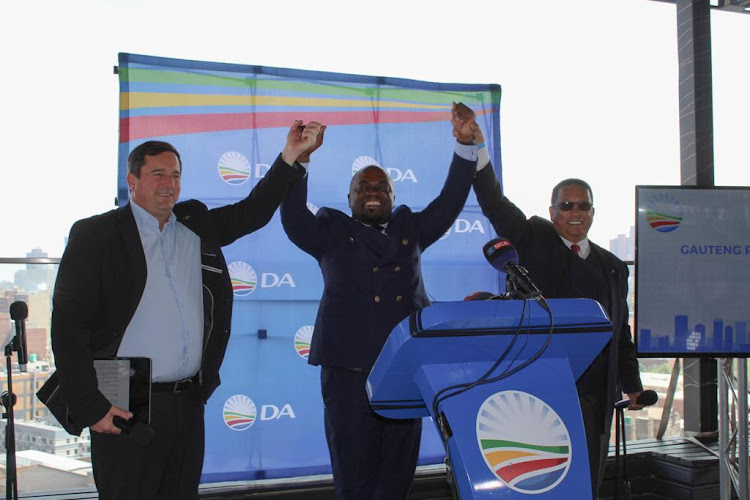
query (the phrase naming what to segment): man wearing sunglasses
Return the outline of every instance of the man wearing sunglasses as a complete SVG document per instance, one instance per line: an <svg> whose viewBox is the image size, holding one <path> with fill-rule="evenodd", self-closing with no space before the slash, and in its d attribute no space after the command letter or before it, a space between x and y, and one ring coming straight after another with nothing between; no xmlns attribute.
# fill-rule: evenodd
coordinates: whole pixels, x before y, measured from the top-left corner
<svg viewBox="0 0 750 500"><path fill-rule="evenodd" d="M594 218L593 194L589 184L582 180L570 178L559 182L552 191L549 220L536 216L529 218L504 195L485 149L479 148L477 171L473 184L478 202L499 236L506 238L517 248L520 262L529 272L530 277L546 298L590 298L598 301L608 313L613 325L612 340L577 382L587 441L592 480L593 498L597 498L608 450L614 403L620 399L620 390L629 396L631 410L642 409L635 401L643 390L639 373L639 368L628 322L629 314L626 300L628 291L628 270L626 265L614 255L589 240L588 233ZM475 126L475 143L484 145L481 128Z"/></svg>

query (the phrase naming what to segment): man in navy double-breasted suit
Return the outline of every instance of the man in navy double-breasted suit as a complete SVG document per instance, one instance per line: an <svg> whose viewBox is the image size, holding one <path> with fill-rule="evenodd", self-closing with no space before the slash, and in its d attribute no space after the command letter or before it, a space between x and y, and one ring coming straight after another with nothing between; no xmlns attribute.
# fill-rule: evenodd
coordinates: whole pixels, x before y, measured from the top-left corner
<svg viewBox="0 0 750 500"><path fill-rule="evenodd" d="M407 498L417 462L422 420L390 420L377 416L370 407L365 388L367 376L390 332L404 317L430 304L421 275L421 253L444 234L460 213L469 192L476 165L476 146L465 113L472 113L464 105L454 105L452 124L457 148L443 190L423 211L415 212L403 205L394 208L395 195L393 182L384 170L374 165L359 170L352 179L348 196L351 216L335 209L321 208L314 216L306 207L307 177L303 178L289 193L281 208L282 223L290 240L317 260L323 274L324 288L314 328L309 363L322 366L321 381L325 410L325 427L338 499L371 499L398 500ZM322 144L322 133L317 143L297 161L304 165L309 161L309 154Z"/></svg>

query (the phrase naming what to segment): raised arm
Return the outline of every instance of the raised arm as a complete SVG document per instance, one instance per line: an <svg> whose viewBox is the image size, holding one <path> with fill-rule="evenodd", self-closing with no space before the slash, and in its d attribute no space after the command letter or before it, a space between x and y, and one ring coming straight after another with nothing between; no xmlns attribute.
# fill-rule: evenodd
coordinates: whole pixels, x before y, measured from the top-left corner
<svg viewBox="0 0 750 500"><path fill-rule="evenodd" d="M453 103L451 122L453 128L452 132L457 141L455 153L446 180L440 193L427 207L416 215L419 222L420 242L422 248L426 248L442 236L456 219L462 210L471 187L471 181L476 169L476 146L474 142L474 133L477 128L474 111L460 103Z"/></svg>
<svg viewBox="0 0 750 500"><path fill-rule="evenodd" d="M281 218L283 227L289 239L302 250L319 260L323 251L324 234L317 219L307 207L307 189L308 175L302 179L293 186L281 205ZM296 160L299 164L304 164L306 169L311 159L311 155L323 144L326 126L320 125L315 141L297 156ZM300 134L305 133L301 129Z"/></svg>
<svg viewBox="0 0 750 500"><path fill-rule="evenodd" d="M246 198L237 203L210 210L211 224L217 233L217 238L223 246L266 225L271 219L274 213L286 196L289 190L306 172L297 160L315 145L323 125L313 121L305 125L301 121L295 120L289 130L284 149L274 162L271 168L252 190Z"/></svg>
<svg viewBox="0 0 750 500"><path fill-rule="evenodd" d="M483 213L489 220L498 235L508 239L518 247L524 239L528 237L531 227L525 214L508 199L503 193L501 186L490 161L481 128L477 126L473 129L475 142L479 145L477 172L473 182L473 187L479 204Z"/></svg>

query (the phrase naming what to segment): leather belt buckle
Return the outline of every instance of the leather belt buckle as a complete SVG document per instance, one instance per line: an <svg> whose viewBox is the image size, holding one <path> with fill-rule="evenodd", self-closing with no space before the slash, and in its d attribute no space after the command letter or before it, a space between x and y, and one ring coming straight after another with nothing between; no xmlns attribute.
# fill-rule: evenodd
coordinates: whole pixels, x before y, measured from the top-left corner
<svg viewBox="0 0 750 500"><path fill-rule="evenodd" d="M186 379L180 380L175 382L172 392L177 393L182 392L188 390L192 387L193 383L193 378L188 378L190 379Z"/></svg>

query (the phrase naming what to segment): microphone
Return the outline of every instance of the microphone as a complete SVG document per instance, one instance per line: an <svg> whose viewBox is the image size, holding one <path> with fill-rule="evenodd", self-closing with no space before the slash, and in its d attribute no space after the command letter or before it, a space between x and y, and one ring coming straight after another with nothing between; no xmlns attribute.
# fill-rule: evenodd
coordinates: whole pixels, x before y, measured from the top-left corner
<svg viewBox="0 0 750 500"><path fill-rule="evenodd" d="M524 298L533 298L541 296L541 292L531 280L526 269L518 265L518 255L516 250L508 240L503 238L495 238L484 245L483 249L483 253L488 262L497 270L507 274L511 281L524 296Z"/></svg>
<svg viewBox="0 0 750 500"><path fill-rule="evenodd" d="M15 301L10 306L10 317L15 323L16 334L15 341L15 349L18 353L19 371L22 372L27 372L27 365L28 361L27 352L26 334L25 329L25 321L28 315L28 307L26 303L21 301Z"/></svg>
<svg viewBox="0 0 750 500"><path fill-rule="evenodd" d="M645 390L637 397L636 402L637 404L645 406L650 406L654 404L658 401L658 396L656 392L652 390ZM619 401L614 405L616 409L620 409L627 408L630 404L630 399L624 399Z"/></svg>

